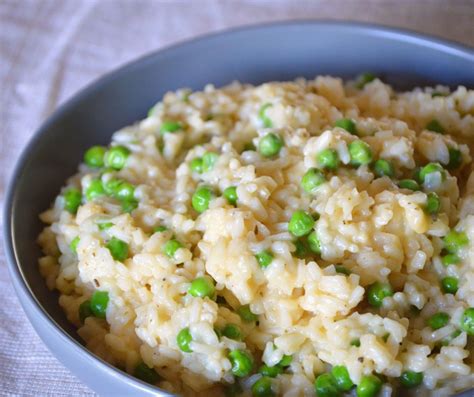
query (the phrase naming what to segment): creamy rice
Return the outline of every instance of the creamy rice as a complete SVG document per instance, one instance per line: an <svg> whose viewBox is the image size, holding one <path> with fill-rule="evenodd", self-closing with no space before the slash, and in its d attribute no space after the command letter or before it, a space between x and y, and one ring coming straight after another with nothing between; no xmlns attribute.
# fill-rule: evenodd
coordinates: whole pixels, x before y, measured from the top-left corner
<svg viewBox="0 0 474 397"><path fill-rule="evenodd" d="M220 395L237 381L244 395L252 395L252 385L261 378L258 369L263 364L274 368L285 355L293 357L289 366L280 366L278 375L270 379L273 394L288 396L314 395L314 380L334 366L345 366L355 386L367 375L376 374L384 382L379 395L390 396L400 387L400 377L404 371L423 372L422 384L411 392L417 395L443 396L474 386L473 339L462 325L474 301L474 181L471 154L474 132L474 91L461 87L452 92L441 86L398 93L377 78L361 87L337 78L321 76L313 80L268 83L256 87L237 83L218 89L209 84L200 93L183 90L166 94L145 119L114 133L110 147L124 146L129 152L124 168L115 171L81 164L49 210L40 215L47 225L38 239L44 253L38 264L49 288L60 290L59 302L89 350L130 373L137 374L136 366L143 362L160 376L151 381L167 391L187 395ZM312 228L320 243L320 252L296 253L307 245L307 235L298 239L289 231L289 219L299 209L315 218ZM92 181L105 185L112 179L124 180L134 186L131 211L126 212L114 193L85 198ZM340 161L336 170L323 169L324 182L307 193L300 182L308 170L322 167L318 155L327 148ZM90 314L81 321L78 307L97 291L107 292L106 319ZM254 361L252 372L242 378L234 375L228 353L237 349L250 353ZM351 141L366 141L373 156L372 163L354 166L351 161ZM215 285L215 296L195 297L188 291L193 280L207 274ZM194 191L201 185L209 186L214 195L207 209L199 214L191 204ZM271 132L284 142L279 152L271 157L261 156L262 140ZM389 284L392 289L377 307L368 303L369 289L377 282ZM127 258L114 259L106 244L115 237L128 245ZM218 154L215 162L200 173L190 169L191 162L210 152ZM84 193L78 210L65 210L65 197L72 187ZM179 331L189 327L191 352L182 351L176 342ZM468 241L453 249L444 237L453 229ZM382 176L373 165L380 158L393 166L392 175ZM439 163L444 169L423 176L415 170L430 163ZM220 334L227 324L235 324L242 335L236 339ZM432 329L430 318L441 311L449 318L437 329ZM398 187L401 179L418 179L420 191ZM245 304L258 319L247 323L237 314ZM236 186L237 203L233 205L221 195L226 188ZM356 129L355 134L335 125L341 119L351 119ZM182 243L170 258L164 246L172 238ZM269 266L261 266L255 255L265 251L271 254ZM458 285L453 288L441 283L448 277ZM428 197L434 198L435 210L426 207ZM449 248L456 263L447 266ZM171 120L171 132L159 133ZM165 226L167 230L154 232L157 226Z"/></svg>

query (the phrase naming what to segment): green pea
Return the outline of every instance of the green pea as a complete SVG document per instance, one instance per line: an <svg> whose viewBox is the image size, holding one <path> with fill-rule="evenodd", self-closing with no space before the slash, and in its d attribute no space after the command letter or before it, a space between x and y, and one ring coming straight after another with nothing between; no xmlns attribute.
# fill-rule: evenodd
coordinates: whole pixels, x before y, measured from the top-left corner
<svg viewBox="0 0 474 397"><path fill-rule="evenodd" d="M243 321L247 323L254 322L258 320L258 316L251 311L249 305L243 305L237 309L237 313Z"/></svg>
<svg viewBox="0 0 474 397"><path fill-rule="evenodd" d="M202 160L202 172L207 172L213 169L219 157L220 156L216 153L212 152L207 152L203 155Z"/></svg>
<svg viewBox="0 0 474 397"><path fill-rule="evenodd" d="M272 253L266 250L263 250L255 255L255 256L260 267L265 268L270 265L274 258Z"/></svg>
<svg viewBox="0 0 474 397"><path fill-rule="evenodd" d="M442 134L446 133L444 127L440 124L438 120L434 119L427 124L425 128L430 131Z"/></svg>
<svg viewBox="0 0 474 397"><path fill-rule="evenodd" d="M349 275L351 274L350 270L345 267L342 265L335 265L335 271L338 273L342 274Z"/></svg>
<svg viewBox="0 0 474 397"><path fill-rule="evenodd" d="M424 183L427 175L438 172L441 174L443 180L445 179L446 175L445 176L445 171L442 166L438 163L430 163L428 164L422 168L421 168L419 176L422 183Z"/></svg>
<svg viewBox="0 0 474 397"><path fill-rule="evenodd" d="M310 249L312 252L317 254L321 254L321 243L317 234L316 231L312 231L308 236L308 245Z"/></svg>
<svg viewBox="0 0 474 397"><path fill-rule="evenodd" d="M373 375L364 375L361 379L356 389L356 397L375 397L380 391L382 387L382 382L377 376Z"/></svg>
<svg viewBox="0 0 474 397"><path fill-rule="evenodd" d="M395 173L393 165L388 161L383 159L376 160L373 166L374 174L379 178L384 176L393 177Z"/></svg>
<svg viewBox="0 0 474 397"><path fill-rule="evenodd" d="M356 84L355 83L356 88L361 89L367 84L370 82L371 82L376 79L376 76L373 74L369 72L365 72L367 73L363 73L357 77Z"/></svg>
<svg viewBox="0 0 474 397"><path fill-rule="evenodd" d="M126 259L128 256L129 252L129 248L127 243L115 237L113 237L106 245L106 246L109 250L113 258L118 261L122 261Z"/></svg>
<svg viewBox="0 0 474 397"><path fill-rule="evenodd" d="M471 308L466 309L463 314L461 318L461 322L460 325L461 329L465 332L470 336L474 336L474 307L469 307Z"/></svg>
<svg viewBox="0 0 474 397"><path fill-rule="evenodd" d="M381 307L384 299L389 296L393 296L394 292L390 284L386 283L378 282L374 282L369 288L367 293L368 299L369 304L375 307Z"/></svg>
<svg viewBox="0 0 474 397"><path fill-rule="evenodd" d="M125 165L128 158L130 154L130 150L123 146L114 146L109 149L105 154L104 159L104 164L108 167L112 168L116 170L121 170Z"/></svg>
<svg viewBox="0 0 474 397"><path fill-rule="evenodd" d="M334 126L337 127L341 128L354 135L357 135L357 130L355 122L351 119L347 118L342 118L344 119L340 119L335 122Z"/></svg>
<svg viewBox="0 0 474 397"><path fill-rule="evenodd" d="M307 242L302 239L298 239L292 243L295 245L295 250L293 254L298 258L302 259L308 256L310 252Z"/></svg>
<svg viewBox="0 0 474 397"><path fill-rule="evenodd" d="M108 180L103 182L103 186L104 190L107 195L114 196L116 191L118 190L120 186L123 181L120 179L115 178L111 178Z"/></svg>
<svg viewBox="0 0 474 397"><path fill-rule="evenodd" d="M138 201L134 200L126 200L121 202L121 208L124 213L130 213L134 211L138 206L139 205Z"/></svg>
<svg viewBox="0 0 474 397"><path fill-rule="evenodd" d="M134 370L134 376L139 379L151 384L155 384L159 380L159 376L154 369L149 367L143 362L137 365Z"/></svg>
<svg viewBox="0 0 474 397"><path fill-rule="evenodd" d="M163 249L164 253L170 258L174 258L175 255L178 249L183 248L183 245L179 241L175 239L171 239L164 244Z"/></svg>
<svg viewBox="0 0 474 397"><path fill-rule="evenodd" d="M264 365L260 367L259 372L260 373L264 376L267 376L273 378L277 376L282 373L283 373L283 369L280 365L273 366Z"/></svg>
<svg viewBox="0 0 474 397"><path fill-rule="evenodd" d="M324 175L319 169L311 168L304 174L301 181L301 185L304 191L310 193L327 181Z"/></svg>
<svg viewBox="0 0 474 397"><path fill-rule="evenodd" d="M407 371L403 371L400 377L400 382L404 387L408 388L412 388L417 386L421 384L423 380L423 373L421 372Z"/></svg>
<svg viewBox="0 0 474 397"><path fill-rule="evenodd" d="M455 230L451 230L443 239L445 249L450 253L457 253L459 249L465 246L470 242L467 236L464 232L458 232Z"/></svg>
<svg viewBox="0 0 474 397"><path fill-rule="evenodd" d="M398 186L402 189L406 189L414 191L418 191L422 189L420 187L419 185L415 180L409 179L399 180Z"/></svg>
<svg viewBox="0 0 474 397"><path fill-rule="evenodd" d="M447 313L443 312L438 312L427 319L427 325L431 327L434 331L441 328L448 324L450 317Z"/></svg>
<svg viewBox="0 0 474 397"><path fill-rule="evenodd" d="M93 146L86 151L84 155L84 161L86 165L92 168L99 168L104 166L104 157L106 152L106 148L102 146Z"/></svg>
<svg viewBox="0 0 474 397"><path fill-rule="evenodd" d="M360 347L361 343L360 344L360 339L356 338L358 339L353 339L350 343L351 346Z"/></svg>
<svg viewBox="0 0 474 397"><path fill-rule="evenodd" d="M454 148L450 148L448 149L449 155L449 162L446 167L446 168L451 170L459 168L463 161L462 154L460 150Z"/></svg>
<svg viewBox="0 0 474 397"><path fill-rule="evenodd" d="M270 377L264 376L263 377L259 379L253 384L251 388L252 394L253 397L272 397L276 395L274 391L272 389L272 382Z"/></svg>
<svg viewBox="0 0 474 397"><path fill-rule="evenodd" d="M314 386L316 393L317 397L338 397L342 395L342 394L338 387L336 380L331 373L325 373L318 376L315 381Z"/></svg>
<svg viewBox="0 0 474 397"><path fill-rule="evenodd" d="M69 246L71 251L75 254L77 254L77 246L80 240L79 236L76 236L71 242Z"/></svg>
<svg viewBox="0 0 474 397"><path fill-rule="evenodd" d="M192 159L189 166L190 166L191 171L201 174L203 171L203 161L201 157L199 157Z"/></svg>
<svg viewBox="0 0 474 397"><path fill-rule="evenodd" d="M105 193L102 183L100 179L93 179L86 190L85 194L88 201L92 201L97 198L104 195Z"/></svg>
<svg viewBox="0 0 474 397"><path fill-rule="evenodd" d="M189 294L194 297L198 297L202 298L207 297L212 298L215 293L215 287L213 282L210 277L205 276L203 277L199 277L193 280L188 290Z"/></svg>
<svg viewBox="0 0 474 397"><path fill-rule="evenodd" d="M137 200L125 200L121 202L121 208L124 213L130 213L134 211L138 206L139 204Z"/></svg>
<svg viewBox="0 0 474 397"><path fill-rule="evenodd" d="M106 316L106 310L108 305L109 299L109 297L108 292L104 291L95 291L92 296L90 302L90 308L95 317L101 318L105 318Z"/></svg>
<svg viewBox="0 0 474 397"><path fill-rule="evenodd" d="M98 223L98 227L100 231L106 230L115 225L111 222L101 222L103 223Z"/></svg>
<svg viewBox="0 0 474 397"><path fill-rule="evenodd" d="M230 339L237 340L241 340L242 338L242 334L240 329L238 325L234 324L227 324L222 330L222 335Z"/></svg>
<svg viewBox="0 0 474 397"><path fill-rule="evenodd" d="M340 163L338 154L336 150L332 149L324 149L317 155L316 159L318 164L320 168L325 169L331 170L335 170L339 167L339 163Z"/></svg>
<svg viewBox="0 0 474 397"><path fill-rule="evenodd" d="M165 226L161 225L154 227L153 232L156 233L160 233L168 230L169 229Z"/></svg>
<svg viewBox="0 0 474 397"><path fill-rule="evenodd" d="M349 375L349 373L346 367L341 365L337 365L339 366L334 366L331 371L331 373L336 381L339 390L345 391L349 391L354 385Z"/></svg>
<svg viewBox="0 0 474 397"><path fill-rule="evenodd" d="M452 277L448 276L449 277L444 277L441 281L441 288L444 293L447 293L455 295L458 289L458 280L456 277Z"/></svg>
<svg viewBox="0 0 474 397"><path fill-rule="evenodd" d="M349 143L349 152L351 160L351 165L358 166L368 164L372 161L372 152L370 146L365 142L361 140L357 140Z"/></svg>
<svg viewBox="0 0 474 397"><path fill-rule="evenodd" d="M234 186L230 186L223 191L223 195L225 199L226 199L228 203L235 206L237 203L238 198L236 189L238 189Z"/></svg>
<svg viewBox="0 0 474 397"><path fill-rule="evenodd" d="M105 193L119 200L128 201L135 201L134 197L135 187L130 183L120 179L111 178L107 182L103 183L103 188Z"/></svg>
<svg viewBox="0 0 474 397"><path fill-rule="evenodd" d="M120 200L129 201L134 200L134 196L135 188L133 185L128 182L124 181L121 181L120 183L116 185L113 194L114 197Z"/></svg>
<svg viewBox="0 0 474 397"><path fill-rule="evenodd" d="M261 155L265 157L272 157L278 155L280 151L283 146L283 141L277 134L273 133L269 133L260 139L258 146L258 149Z"/></svg>
<svg viewBox="0 0 474 397"><path fill-rule="evenodd" d="M190 346L190 343L193 341L189 328L185 328L181 329L176 338L177 344L181 351L185 352L190 353L193 351Z"/></svg>
<svg viewBox="0 0 474 397"><path fill-rule="evenodd" d="M293 360L293 356L291 355L283 355L282 359L278 362L277 366L281 367L282 368L286 368L290 366Z"/></svg>
<svg viewBox="0 0 474 397"><path fill-rule="evenodd" d="M82 199L82 195L80 191L78 189L74 188L70 188L65 191L64 196L64 209L74 215L77 211L79 206L80 206Z"/></svg>
<svg viewBox="0 0 474 397"><path fill-rule="evenodd" d="M202 213L208 209L210 202L214 196L213 192L210 187L206 186L199 186L196 190L192 196L192 206L198 213Z"/></svg>
<svg viewBox="0 0 474 397"><path fill-rule="evenodd" d="M313 218L312 218L310 214L302 210L298 210L293 213L291 218L289 222L288 228L289 232L295 236L300 237L304 236L310 233L313 227L315 222Z"/></svg>
<svg viewBox="0 0 474 397"><path fill-rule="evenodd" d="M454 254L446 254L448 255L444 255L441 259L443 265L446 266L459 264L461 260L458 255Z"/></svg>
<svg viewBox="0 0 474 397"><path fill-rule="evenodd" d="M245 351L238 349L231 351L228 356L232 366L232 372L235 376L239 377L243 377L247 376L251 373L253 366L253 359L251 355Z"/></svg>
<svg viewBox="0 0 474 397"><path fill-rule="evenodd" d="M161 124L160 129L160 133L162 134L169 133L173 133L183 129L182 125L180 122L172 121L165 121Z"/></svg>
<svg viewBox="0 0 474 397"><path fill-rule="evenodd" d="M434 192L430 192L427 196L427 200L425 206L425 211L429 214L433 215L438 213L441 207L441 203L438 195Z"/></svg>
<svg viewBox="0 0 474 397"><path fill-rule="evenodd" d="M266 104L262 105L259 111L258 115L263 127L267 128L271 128L273 125L272 121L266 114L266 110L271 107L274 106L270 103L264 103Z"/></svg>
<svg viewBox="0 0 474 397"><path fill-rule="evenodd" d="M79 305L78 311L79 317L81 324L84 324L86 318L94 315L91 308L91 302L90 300L86 300Z"/></svg>
<svg viewBox="0 0 474 397"><path fill-rule="evenodd" d="M449 95L449 94L441 92L433 91L435 92L432 92L431 96L433 97L431 98L440 97L444 97L448 95Z"/></svg>

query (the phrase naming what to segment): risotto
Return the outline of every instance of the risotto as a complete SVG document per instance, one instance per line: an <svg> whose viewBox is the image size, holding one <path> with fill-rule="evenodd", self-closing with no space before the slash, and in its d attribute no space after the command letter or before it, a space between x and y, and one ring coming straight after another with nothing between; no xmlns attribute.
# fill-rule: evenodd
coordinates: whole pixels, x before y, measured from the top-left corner
<svg viewBox="0 0 474 397"><path fill-rule="evenodd" d="M60 291L59 303L90 351L138 378L175 394L190 396L340 396L348 394L364 397L399 395L444 396L474 386L474 177L471 154L474 144L474 91L461 86L454 91L442 86L399 92L368 73L349 83L329 76L252 86L235 83L218 89L211 85L196 93L184 89L166 94L144 120L116 132L109 147L95 146L87 151L76 175L71 177L50 209L40 215L46 226L38 239L44 253L38 264L49 288Z"/></svg>

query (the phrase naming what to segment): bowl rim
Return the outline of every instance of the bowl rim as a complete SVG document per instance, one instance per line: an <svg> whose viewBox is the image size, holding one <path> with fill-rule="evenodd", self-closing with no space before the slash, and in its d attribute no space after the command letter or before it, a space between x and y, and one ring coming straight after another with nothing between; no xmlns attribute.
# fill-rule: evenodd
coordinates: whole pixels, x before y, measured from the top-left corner
<svg viewBox="0 0 474 397"><path fill-rule="evenodd" d="M155 393L159 392L163 395L173 395L155 386L150 385L138 379L114 366L95 354L71 336L62 328L37 299L26 280L23 269L18 258L12 223L14 218L13 212L15 199L17 193L16 182L26 166L29 156L36 144L58 120L62 114L66 113L72 109L85 98L94 92L100 91L103 86L127 74L134 69L150 62L159 62L161 58L166 58L175 51L183 51L199 42L216 39L224 39L229 36L242 32L257 33L262 30L297 28L303 25L314 25L322 27L356 31L361 34L373 37L379 37L403 43L412 44L430 48L470 60L474 62L474 48L454 41L408 29L392 27L379 24L336 20L300 19L291 19L260 23L240 25L236 27L219 30L197 36L154 50L123 64L94 79L72 95L57 107L53 111L35 130L22 149L13 169L7 179L3 209L3 223L4 249L6 261L10 277L24 312L26 304L19 296L20 292L34 310L34 314L47 324L56 337L61 339L89 364L99 365L101 369L113 376L120 378L133 385L137 391L141 390L150 393ZM30 322L30 315L26 313Z"/></svg>

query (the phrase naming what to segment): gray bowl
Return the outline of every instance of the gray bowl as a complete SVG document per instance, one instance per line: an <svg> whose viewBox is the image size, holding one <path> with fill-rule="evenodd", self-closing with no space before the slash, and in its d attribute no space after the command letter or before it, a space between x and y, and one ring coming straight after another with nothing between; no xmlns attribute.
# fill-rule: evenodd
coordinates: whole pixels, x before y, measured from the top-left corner
<svg viewBox="0 0 474 397"><path fill-rule="evenodd" d="M4 210L4 227L5 245L12 281L24 310L39 335L55 356L86 384L101 395L168 395L158 389L142 382L111 366L85 349L74 329L68 322L58 304L58 294L49 291L39 273L37 261L40 254L36 239L42 227L37 215L50 205L66 178L74 173L85 149L94 144L106 144L114 131L145 116L146 111L167 91L183 87L199 89L209 82L219 86L235 80L252 83L259 83L271 80L288 80L299 76L310 77L320 74L350 77L364 71L372 71L399 89L428 84L440 83L452 86L462 84L472 88L474 84L474 51L456 44L409 32L359 24L347 23L300 21L259 26L240 29L203 37L156 52L103 77L79 93L56 111L39 129L18 161L8 189Z"/></svg>

